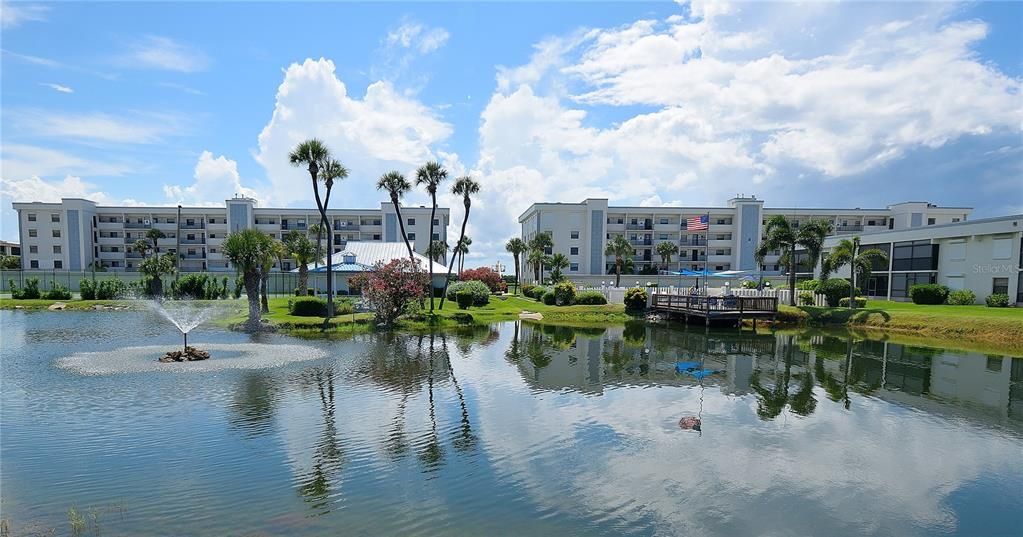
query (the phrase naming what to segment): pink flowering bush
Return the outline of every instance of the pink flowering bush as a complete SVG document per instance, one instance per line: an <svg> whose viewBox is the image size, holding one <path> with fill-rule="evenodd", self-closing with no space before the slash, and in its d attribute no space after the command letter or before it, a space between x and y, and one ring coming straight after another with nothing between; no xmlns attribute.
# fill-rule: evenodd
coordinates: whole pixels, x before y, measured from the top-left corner
<svg viewBox="0 0 1023 537"><path fill-rule="evenodd" d="M424 296L429 278L418 263L406 258L400 258L387 263L376 263L373 271L360 274L351 279L350 284L361 291L363 299L375 312L375 319L378 324L393 325L397 318L406 312L409 306L416 303Z"/></svg>
<svg viewBox="0 0 1023 537"><path fill-rule="evenodd" d="M500 274L494 270L488 267L479 267L479 268L463 270L458 277L459 281L468 281L477 280L482 282L489 288L491 293L498 293L507 291L507 283L504 282Z"/></svg>

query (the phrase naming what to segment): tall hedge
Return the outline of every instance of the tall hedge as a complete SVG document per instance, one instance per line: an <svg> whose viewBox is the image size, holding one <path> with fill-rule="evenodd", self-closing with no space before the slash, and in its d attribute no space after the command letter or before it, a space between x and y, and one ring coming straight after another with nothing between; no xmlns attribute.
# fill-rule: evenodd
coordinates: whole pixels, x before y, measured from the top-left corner
<svg viewBox="0 0 1023 537"><path fill-rule="evenodd" d="M917 284L911 286L909 292L910 297L915 304L930 305L943 304L948 297L949 291L947 286L936 284Z"/></svg>

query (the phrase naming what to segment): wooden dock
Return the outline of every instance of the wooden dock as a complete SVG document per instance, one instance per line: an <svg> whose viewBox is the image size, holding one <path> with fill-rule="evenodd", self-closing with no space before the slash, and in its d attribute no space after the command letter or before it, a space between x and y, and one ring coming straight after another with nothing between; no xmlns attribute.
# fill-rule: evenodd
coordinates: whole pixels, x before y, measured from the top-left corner
<svg viewBox="0 0 1023 537"><path fill-rule="evenodd" d="M753 319L754 325L758 319L775 319L778 309L778 299L774 297L714 296L703 296L667 293L653 293L651 307L654 311L672 316L681 317L687 322L691 319L703 320L706 325L710 325L712 321L720 321L740 323L745 319Z"/></svg>

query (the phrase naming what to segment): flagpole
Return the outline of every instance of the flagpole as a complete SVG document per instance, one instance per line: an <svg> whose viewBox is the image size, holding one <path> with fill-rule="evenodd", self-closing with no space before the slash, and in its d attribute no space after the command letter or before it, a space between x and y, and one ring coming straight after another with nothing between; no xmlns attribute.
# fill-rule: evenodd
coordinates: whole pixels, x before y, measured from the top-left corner
<svg viewBox="0 0 1023 537"><path fill-rule="evenodd" d="M709 286L708 263L707 257L709 253L709 249L707 246L707 237L709 237L709 210L706 214L706 228L703 230L705 234L704 245L705 250L704 253L704 268L703 273L705 281L704 282L704 297L709 296Z"/></svg>

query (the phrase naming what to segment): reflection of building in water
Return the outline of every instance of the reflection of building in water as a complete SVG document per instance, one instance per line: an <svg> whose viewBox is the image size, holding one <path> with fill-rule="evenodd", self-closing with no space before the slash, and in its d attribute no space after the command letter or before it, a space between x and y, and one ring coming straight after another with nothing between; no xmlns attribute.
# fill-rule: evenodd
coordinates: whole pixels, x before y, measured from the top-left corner
<svg viewBox="0 0 1023 537"><path fill-rule="evenodd" d="M848 366L848 383L858 391L871 391L881 388L876 395L915 406L934 406L928 403L935 398L941 401L963 403L967 406L1000 416L1023 421L1023 359L988 355L974 352L954 351L911 346L881 341L856 342ZM847 346L844 339L830 337L813 346L815 354L826 356ZM846 365L844 357L824 361L826 370L843 379Z"/></svg>
<svg viewBox="0 0 1023 537"><path fill-rule="evenodd" d="M800 338L785 334L764 335L730 331L707 331L700 329L652 327L642 323L596 330L585 330L520 323L517 366L525 379L536 388L548 390L570 389L600 394L607 385L697 385L701 381L675 370L676 362L699 362L703 368L719 371L701 380L704 386L717 386L723 393L739 396L758 391L760 397L773 390L796 398L813 386L834 401L850 405L849 392L872 395L931 411L962 411L963 406L981 410L983 415L1005 417L1023 422L1023 359L909 346L881 341L861 341L853 343L844 338L824 335Z"/></svg>
<svg viewBox="0 0 1023 537"><path fill-rule="evenodd" d="M719 372L704 378L703 385L718 385L724 392L737 395L750 392L750 376L757 367L757 359L775 360L778 347L775 336L652 328L641 324L596 330L577 330L521 322L517 364L525 379L537 388L555 390L568 388L591 393L601 393L605 384L695 385L700 382L692 376L679 374L675 369L676 361L702 362L704 368Z"/></svg>

